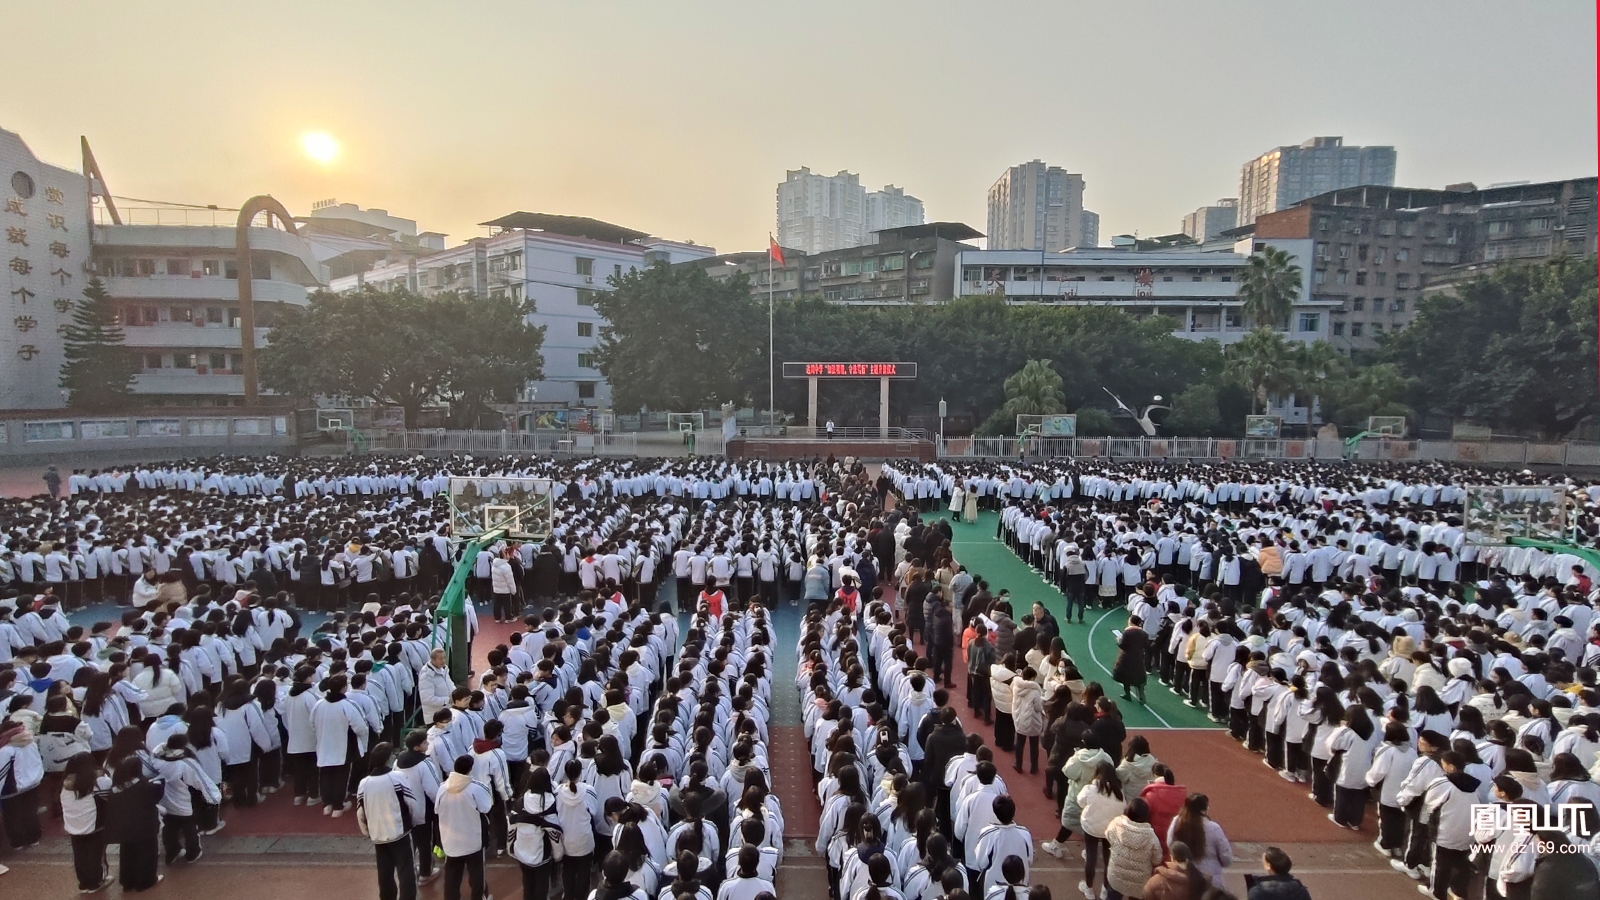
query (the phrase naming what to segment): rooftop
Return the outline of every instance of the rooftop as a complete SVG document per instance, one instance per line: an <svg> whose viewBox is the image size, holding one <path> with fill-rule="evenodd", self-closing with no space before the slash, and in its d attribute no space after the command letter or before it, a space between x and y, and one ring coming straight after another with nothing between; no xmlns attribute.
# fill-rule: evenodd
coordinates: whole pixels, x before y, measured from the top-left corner
<svg viewBox="0 0 1600 900"><path fill-rule="evenodd" d="M882 229L873 233L879 236L880 243L887 239L906 240L931 237L957 241L984 237L983 233L963 223L955 222L932 222L923 224Z"/></svg>
<svg viewBox="0 0 1600 900"><path fill-rule="evenodd" d="M650 236L647 232L640 231L586 217L523 212L523 210L478 224L489 227L508 230L517 229L540 231L613 243L625 243L641 240Z"/></svg>

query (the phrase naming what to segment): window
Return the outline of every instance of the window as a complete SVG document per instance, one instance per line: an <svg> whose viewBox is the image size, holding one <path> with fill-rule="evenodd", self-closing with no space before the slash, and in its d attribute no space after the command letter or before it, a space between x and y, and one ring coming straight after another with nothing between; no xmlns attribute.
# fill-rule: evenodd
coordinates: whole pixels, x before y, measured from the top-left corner
<svg viewBox="0 0 1600 900"><path fill-rule="evenodd" d="M1376 265L1383 265L1387 258L1388 251L1386 247L1379 247L1374 251L1373 262Z"/></svg>
<svg viewBox="0 0 1600 900"><path fill-rule="evenodd" d="M1331 323L1331 331L1334 336L1343 336L1345 331L1345 325L1341 322Z"/></svg>
<svg viewBox="0 0 1600 900"><path fill-rule="evenodd" d="M935 254L930 252L920 254L916 257L913 263L913 268L918 269L928 269L934 266L936 259Z"/></svg>
<svg viewBox="0 0 1600 900"><path fill-rule="evenodd" d="M1336 283L1341 284L1348 284L1348 272L1341 270L1336 273Z"/></svg>
<svg viewBox="0 0 1600 900"><path fill-rule="evenodd" d="M1406 288L1410 286L1410 275L1406 273L1397 273L1395 279L1395 286L1398 288Z"/></svg>
<svg viewBox="0 0 1600 900"><path fill-rule="evenodd" d="M202 273L206 276L216 276L221 274L221 266L219 260L212 259L202 260Z"/></svg>
<svg viewBox="0 0 1600 900"><path fill-rule="evenodd" d="M1350 325L1350 336L1353 337L1363 337L1363 323L1359 322L1352 322Z"/></svg>
<svg viewBox="0 0 1600 900"><path fill-rule="evenodd" d="M194 368L194 354L181 352L176 352L173 356L173 362L174 368L185 369L190 369Z"/></svg>
<svg viewBox="0 0 1600 900"><path fill-rule="evenodd" d="M218 371L226 369L227 365L227 358L225 353L213 353L208 354L209 358L208 362L210 367L214 371Z"/></svg>
<svg viewBox="0 0 1600 900"><path fill-rule="evenodd" d="M238 277L238 270L237 263L232 260L226 260L223 265L223 273L225 278L236 280Z"/></svg>
<svg viewBox="0 0 1600 900"><path fill-rule="evenodd" d="M1243 316L1242 309L1236 307L1224 308L1224 315L1225 327L1232 328L1239 328L1243 326Z"/></svg>
<svg viewBox="0 0 1600 900"><path fill-rule="evenodd" d="M890 254L882 257L880 261L880 269L883 271L898 271L903 269L905 264L905 259L904 254Z"/></svg>
<svg viewBox="0 0 1600 900"><path fill-rule="evenodd" d="M237 328L241 326L240 313L238 308L229 308L227 311L227 325L232 328Z"/></svg>
<svg viewBox="0 0 1600 900"><path fill-rule="evenodd" d="M578 367L588 369L596 368L595 362L593 354L585 352L578 353Z"/></svg>
<svg viewBox="0 0 1600 900"><path fill-rule="evenodd" d="M1297 330L1301 332L1317 332L1321 330L1321 314L1312 312L1301 312L1298 318L1298 326Z"/></svg>
<svg viewBox="0 0 1600 900"><path fill-rule="evenodd" d="M1376 272L1376 285L1382 286L1386 284L1387 278L1387 272Z"/></svg>
<svg viewBox="0 0 1600 900"><path fill-rule="evenodd" d="M1394 255L1395 262L1399 263L1409 261L1409 248L1396 248Z"/></svg>
<svg viewBox="0 0 1600 900"><path fill-rule="evenodd" d="M1367 274L1364 270L1356 273L1356 284L1363 285L1367 283Z"/></svg>
<svg viewBox="0 0 1600 900"><path fill-rule="evenodd" d="M184 259L178 259L168 258L165 263L165 271L167 275L187 277L190 271L190 267L188 261Z"/></svg>
<svg viewBox="0 0 1600 900"><path fill-rule="evenodd" d="M193 308L186 306L173 306L169 308L169 320L174 323L181 322L187 323L192 321L193 313Z"/></svg>
<svg viewBox="0 0 1600 900"><path fill-rule="evenodd" d="M1351 301L1353 311L1364 311L1366 304L1366 297L1356 297Z"/></svg>
<svg viewBox="0 0 1600 900"><path fill-rule="evenodd" d="M1550 217L1539 217L1527 220L1526 227L1529 232L1541 232L1551 230L1554 220Z"/></svg>
<svg viewBox="0 0 1600 900"><path fill-rule="evenodd" d="M223 309L219 307L206 307L206 321L211 324L221 324L223 321Z"/></svg>
<svg viewBox="0 0 1600 900"><path fill-rule="evenodd" d="M1398 231L1400 236L1415 236L1416 232L1416 224L1415 220L1406 220L1398 223Z"/></svg>
<svg viewBox="0 0 1600 900"><path fill-rule="evenodd" d="M241 372L244 367L243 358L242 354L230 354L230 369L235 372Z"/></svg>
<svg viewBox="0 0 1600 900"><path fill-rule="evenodd" d="M614 264L613 271L614 277L618 278L622 278L622 266L619 264Z"/></svg>
<svg viewBox="0 0 1600 900"><path fill-rule="evenodd" d="M1372 330L1374 335L1382 334L1384 331L1384 325L1380 322L1372 322Z"/></svg>
<svg viewBox="0 0 1600 900"><path fill-rule="evenodd" d="M1377 233L1381 236L1392 236L1395 232L1395 223L1391 220L1383 220L1378 223L1378 229Z"/></svg>
<svg viewBox="0 0 1600 900"><path fill-rule="evenodd" d="M1317 230L1320 232L1325 232L1329 231L1329 218L1326 216L1319 216L1317 219Z"/></svg>
<svg viewBox="0 0 1600 900"><path fill-rule="evenodd" d="M1220 279L1221 282L1228 283L1232 282L1233 280L1232 276L1228 275L1223 275Z"/></svg>
<svg viewBox="0 0 1600 900"><path fill-rule="evenodd" d="M845 276L858 276L862 273L863 269L861 260L847 260L842 263L841 274Z"/></svg>
<svg viewBox="0 0 1600 900"><path fill-rule="evenodd" d="M596 382L577 382L577 391L579 399L594 399L596 391Z"/></svg>
<svg viewBox="0 0 1600 900"><path fill-rule="evenodd" d="M1357 249L1358 260L1363 262L1368 259L1369 251L1369 245L1360 244Z"/></svg>
<svg viewBox="0 0 1600 900"><path fill-rule="evenodd" d="M577 289L577 304L581 306L593 306L595 291L588 289Z"/></svg>
<svg viewBox="0 0 1600 900"><path fill-rule="evenodd" d="M575 259L576 267L576 274L583 276L587 276L592 277L594 260L591 258L578 257Z"/></svg>
<svg viewBox="0 0 1600 900"><path fill-rule="evenodd" d="M1349 244L1340 244L1338 251L1338 258L1342 260L1348 259L1350 255L1351 245Z"/></svg>
<svg viewBox="0 0 1600 900"><path fill-rule="evenodd" d="M593 337L593 323L589 322L577 322L577 333L579 337Z"/></svg>
<svg viewBox="0 0 1600 900"><path fill-rule="evenodd" d="M1513 222L1506 220L1488 222L1486 228L1487 234L1491 236L1510 235L1513 231Z"/></svg>
<svg viewBox="0 0 1600 900"><path fill-rule="evenodd" d="M158 370L162 368L163 358L161 354L143 354L143 368L146 370Z"/></svg>
<svg viewBox="0 0 1600 900"><path fill-rule="evenodd" d="M1329 246L1327 242L1319 241L1315 243L1315 253L1317 258L1321 260L1327 260L1329 257Z"/></svg>
<svg viewBox="0 0 1600 900"><path fill-rule="evenodd" d="M1396 298L1391 303L1390 308L1392 312L1404 312L1406 308L1406 301L1402 298Z"/></svg>
<svg viewBox="0 0 1600 900"><path fill-rule="evenodd" d="M1314 273L1314 284L1321 284L1325 283L1326 275L1326 269L1317 269Z"/></svg>

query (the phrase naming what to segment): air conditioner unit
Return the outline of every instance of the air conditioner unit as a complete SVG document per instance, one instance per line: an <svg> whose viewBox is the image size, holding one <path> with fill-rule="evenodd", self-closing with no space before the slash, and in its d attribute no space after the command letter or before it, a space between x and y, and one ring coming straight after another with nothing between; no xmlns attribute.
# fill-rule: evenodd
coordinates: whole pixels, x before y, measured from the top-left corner
<svg viewBox="0 0 1600 900"><path fill-rule="evenodd" d="M584 278L584 282L588 284L592 284L594 279L592 275L585 275Z"/></svg>

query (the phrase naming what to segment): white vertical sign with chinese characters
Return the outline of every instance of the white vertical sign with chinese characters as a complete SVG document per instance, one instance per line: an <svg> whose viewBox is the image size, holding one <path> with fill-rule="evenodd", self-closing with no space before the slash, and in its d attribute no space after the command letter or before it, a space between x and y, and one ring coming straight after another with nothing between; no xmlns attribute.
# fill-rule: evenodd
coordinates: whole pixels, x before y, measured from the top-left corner
<svg viewBox="0 0 1600 900"><path fill-rule="evenodd" d="M90 234L87 179L80 173L41 162L16 133L0 131L0 277L0 409L54 409L63 407L58 381L63 358L63 332L89 278Z"/></svg>

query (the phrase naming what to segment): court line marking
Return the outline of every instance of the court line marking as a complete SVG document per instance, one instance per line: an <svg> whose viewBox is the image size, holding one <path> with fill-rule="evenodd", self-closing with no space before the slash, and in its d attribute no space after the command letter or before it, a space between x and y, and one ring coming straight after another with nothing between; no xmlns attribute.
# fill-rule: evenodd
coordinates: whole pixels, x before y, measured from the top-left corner
<svg viewBox="0 0 1600 900"><path fill-rule="evenodd" d="M1096 631L1105 620L1119 610L1111 609L1102 612L1090 629L1088 637L1088 643L1091 657L1095 664L1108 676L1112 675L1111 670L1104 665L1096 651L1094 641ZM1148 704L1138 704L1157 718L1166 729L1174 728L1156 709Z"/></svg>

